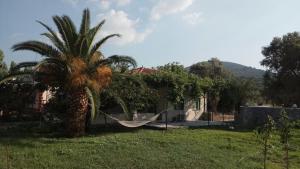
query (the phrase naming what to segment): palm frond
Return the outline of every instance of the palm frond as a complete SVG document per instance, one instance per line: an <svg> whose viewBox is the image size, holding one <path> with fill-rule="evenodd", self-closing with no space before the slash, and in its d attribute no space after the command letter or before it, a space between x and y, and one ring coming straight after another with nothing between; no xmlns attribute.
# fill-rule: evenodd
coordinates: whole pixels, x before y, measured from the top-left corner
<svg viewBox="0 0 300 169"><path fill-rule="evenodd" d="M67 64L63 61L59 59L53 58L47 58L41 61L35 66L34 70L37 71L43 66L49 64L58 66L57 67L57 69L62 69L60 70L65 71L69 73L71 72L71 71Z"/></svg>
<svg viewBox="0 0 300 169"><path fill-rule="evenodd" d="M83 12L83 14L80 28L80 32L78 32L82 35L84 35L89 31L90 27L89 29L90 25L90 14L88 9L85 9Z"/></svg>
<svg viewBox="0 0 300 169"><path fill-rule="evenodd" d="M87 54L88 50L88 43L86 38L83 38L83 39L80 44L79 47L79 56L85 59L86 61L87 56L88 52Z"/></svg>
<svg viewBox="0 0 300 169"><path fill-rule="evenodd" d="M75 44L78 37L78 35L76 29L76 28L73 22L68 16L64 15L65 16L61 16L63 17L61 18L64 24L63 23L64 28L66 31L67 36L68 38L68 42L70 46L70 50L71 50L73 54L76 54L74 48L75 48Z"/></svg>
<svg viewBox="0 0 300 169"><path fill-rule="evenodd" d="M130 119L131 115L125 102L122 98L116 95L113 95L113 99L117 102L116 103L120 105L123 111L127 117L127 119Z"/></svg>
<svg viewBox="0 0 300 169"><path fill-rule="evenodd" d="M97 25L89 30L88 35L87 33L89 45L91 45L91 44L93 41L96 35L100 28L104 25L105 21L105 20L102 21Z"/></svg>
<svg viewBox="0 0 300 169"><path fill-rule="evenodd" d="M79 56L80 57L85 60L87 60L86 57L87 59L88 51L89 47L88 46L87 37L83 35L79 35L76 41L74 46L74 50L76 54L75 57Z"/></svg>
<svg viewBox="0 0 300 169"><path fill-rule="evenodd" d="M68 28L68 29L70 33L73 37L74 40L78 39L77 38L77 31L75 25L69 16L64 15L62 18Z"/></svg>
<svg viewBox="0 0 300 169"><path fill-rule="evenodd" d="M58 48L60 51L61 52L63 52L61 53L65 52L64 46L62 46L59 44L58 43L55 38L52 34L45 32L47 33L44 33L40 34L46 37L52 42L54 46Z"/></svg>
<svg viewBox="0 0 300 169"><path fill-rule="evenodd" d="M92 47L92 43L97 33L103 25L105 22L105 20L102 21L97 25L91 29L89 31L86 36L87 36L87 45L88 51L92 50L90 48ZM88 63L90 60L92 56L93 58L93 54L88 54L90 55L86 57L89 57L86 59Z"/></svg>
<svg viewBox="0 0 300 169"><path fill-rule="evenodd" d="M86 86L85 90L87 94L89 101L90 108L91 118L93 121L97 116L99 111L97 110L99 110L100 102L99 98L99 94L98 94L87 87Z"/></svg>
<svg viewBox="0 0 300 169"><path fill-rule="evenodd" d="M64 42L62 42L55 32L56 31L54 31L48 26L42 22L40 21L36 21L44 27L50 32L48 33L41 34L43 35L50 39L51 42L62 52L66 52L66 48L65 47Z"/></svg>
<svg viewBox="0 0 300 169"><path fill-rule="evenodd" d="M119 37L122 35L118 34L113 34L109 35L105 37L96 43L95 44L92 48L89 53L90 57L100 48L102 44L103 44L109 39L113 37Z"/></svg>
<svg viewBox="0 0 300 169"><path fill-rule="evenodd" d="M129 119L131 116L130 112L125 101L119 96L118 95L118 94L113 91L109 89L108 90L104 90L102 91L105 95L109 95L119 106L120 104L120 106L127 117Z"/></svg>
<svg viewBox="0 0 300 169"><path fill-rule="evenodd" d="M15 72L17 73L13 73L6 76L0 80L0 84L4 83L10 80L16 79L17 78L26 76L31 75L32 77L32 72Z"/></svg>
<svg viewBox="0 0 300 169"><path fill-rule="evenodd" d="M131 57L129 56L113 55L105 59L103 59L95 63L93 68L100 67L98 66L108 65L120 63L126 63L130 64L134 67L138 66L137 65L136 61Z"/></svg>
<svg viewBox="0 0 300 169"><path fill-rule="evenodd" d="M44 56L51 57L60 57L60 52L55 48L54 47L42 42L38 41L25 41L27 42L23 42L13 45L12 49L14 50L12 51L24 50L28 50L33 51L40 54Z"/></svg>
<svg viewBox="0 0 300 169"><path fill-rule="evenodd" d="M38 63L39 62L23 62L16 65L16 66L12 68L12 72L15 72L20 70L21 68L32 67L36 66Z"/></svg>
<svg viewBox="0 0 300 169"><path fill-rule="evenodd" d="M56 25L57 28L61 36L65 43L67 50L66 52L71 53L71 46L70 43L71 45L70 41L73 39L69 36L68 35L68 29L67 31L66 26L64 22L61 17L57 16L53 16L53 20Z"/></svg>

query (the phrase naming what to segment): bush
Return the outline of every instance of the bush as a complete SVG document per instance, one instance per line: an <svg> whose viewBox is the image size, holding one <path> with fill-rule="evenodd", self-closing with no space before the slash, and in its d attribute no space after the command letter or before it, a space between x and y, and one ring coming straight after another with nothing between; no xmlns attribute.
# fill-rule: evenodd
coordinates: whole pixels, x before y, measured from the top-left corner
<svg viewBox="0 0 300 169"><path fill-rule="evenodd" d="M295 120L293 123L293 127L299 129L300 129L300 120Z"/></svg>

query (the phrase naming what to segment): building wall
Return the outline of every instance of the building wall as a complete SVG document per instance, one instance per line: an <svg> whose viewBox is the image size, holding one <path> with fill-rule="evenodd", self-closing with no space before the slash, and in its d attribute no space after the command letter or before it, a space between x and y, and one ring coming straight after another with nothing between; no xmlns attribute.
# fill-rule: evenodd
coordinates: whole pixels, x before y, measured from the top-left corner
<svg viewBox="0 0 300 169"><path fill-rule="evenodd" d="M35 92L35 100L33 104L33 107L36 111L41 112L44 106L49 100L52 96L52 94L50 90L43 91L37 90L33 91Z"/></svg>
<svg viewBox="0 0 300 169"><path fill-rule="evenodd" d="M200 109L196 109L196 106L195 99L186 99L184 111L185 113L185 120L188 121L197 121L204 112L206 112L205 98L206 97L200 97Z"/></svg>
<svg viewBox="0 0 300 169"><path fill-rule="evenodd" d="M196 106L195 99L190 98L186 97L184 101L184 109L182 110L175 110L173 104L169 102L168 105L168 121L196 121L200 118L203 113L207 111L207 104L206 97L200 97L200 109L198 110L197 111ZM163 117L162 115L161 121L165 121L166 117L165 114ZM166 101L162 100L161 99L160 103L166 105ZM160 109L160 111L162 110L164 109Z"/></svg>
<svg viewBox="0 0 300 169"><path fill-rule="evenodd" d="M237 126L244 128L254 128L265 123L267 119L268 114L269 115L276 121L280 118L280 114L282 110L282 108L266 107L261 107L258 106L254 107L241 107L240 109L240 113L236 115L235 121ZM285 108L286 112L287 112L289 117L291 120L295 120L300 119L300 108Z"/></svg>

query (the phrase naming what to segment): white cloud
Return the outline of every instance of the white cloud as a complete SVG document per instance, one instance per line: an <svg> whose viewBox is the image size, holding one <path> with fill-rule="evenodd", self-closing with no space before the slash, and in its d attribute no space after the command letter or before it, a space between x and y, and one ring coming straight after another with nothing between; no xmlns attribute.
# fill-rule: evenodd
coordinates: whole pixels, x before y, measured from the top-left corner
<svg viewBox="0 0 300 169"><path fill-rule="evenodd" d="M188 24L195 25L203 21L204 20L202 16L202 13L200 12L192 12L194 13L189 13L185 15L182 17L184 21L186 21Z"/></svg>
<svg viewBox="0 0 300 169"><path fill-rule="evenodd" d="M159 20L162 16L167 15L174 14L183 11L189 7L193 2L193 0L161 0L152 8L150 18L152 20Z"/></svg>
<svg viewBox="0 0 300 169"><path fill-rule="evenodd" d="M102 37L109 34L117 33L121 34L121 38L119 38L111 40L112 43L119 45L123 45L133 43L138 43L144 41L144 40L152 31L152 29L147 29L143 31L139 32L137 29L137 26L139 22L139 19L137 19L133 20L129 18L127 13L123 11L119 10L121 11L110 10L108 13L104 14L99 14L98 16L99 20L106 19L106 21L105 25L104 25L100 35L98 35Z"/></svg>

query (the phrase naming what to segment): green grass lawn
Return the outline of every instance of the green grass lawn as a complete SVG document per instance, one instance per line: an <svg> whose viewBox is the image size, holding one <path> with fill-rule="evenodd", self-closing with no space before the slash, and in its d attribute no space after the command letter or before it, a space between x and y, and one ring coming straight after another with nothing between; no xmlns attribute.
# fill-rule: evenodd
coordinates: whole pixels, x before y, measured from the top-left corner
<svg viewBox="0 0 300 169"><path fill-rule="evenodd" d="M70 169L98 169L102 168L125 169L144 168L155 169L159 168L164 169L170 168L187 169L195 168L208 169L249 169L262 168L261 156L259 152L261 146L256 141L256 137L252 131L232 131L216 129L175 129L166 131L145 129L138 130L109 132L101 132L97 134L93 134L80 138L68 139L70 138L55 138L32 134L23 136L8 135L0 137L0 169L7 169L6 157L6 146L8 144L10 168L23 169L41 169L45 168ZM292 149L290 153L291 163L291 168L296 169L300 169L300 128L293 131ZM281 150L278 142L274 140L274 147L268 165L270 169L282 168L281 161Z"/></svg>

